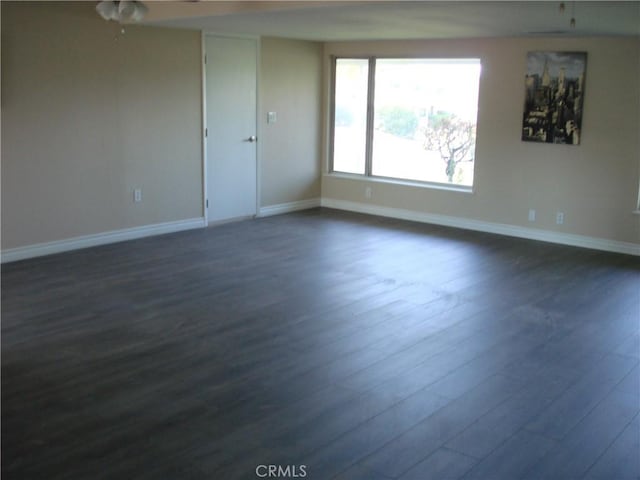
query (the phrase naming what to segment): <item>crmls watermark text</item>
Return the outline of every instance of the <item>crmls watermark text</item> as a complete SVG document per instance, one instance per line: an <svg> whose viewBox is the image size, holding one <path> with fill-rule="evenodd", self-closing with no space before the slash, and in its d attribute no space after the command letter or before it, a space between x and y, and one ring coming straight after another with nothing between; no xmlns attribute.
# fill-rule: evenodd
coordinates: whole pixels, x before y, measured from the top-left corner
<svg viewBox="0 0 640 480"><path fill-rule="evenodd" d="M302 478L307 476L306 465L288 465L284 466L280 465L258 465L255 470L256 476L262 478Z"/></svg>

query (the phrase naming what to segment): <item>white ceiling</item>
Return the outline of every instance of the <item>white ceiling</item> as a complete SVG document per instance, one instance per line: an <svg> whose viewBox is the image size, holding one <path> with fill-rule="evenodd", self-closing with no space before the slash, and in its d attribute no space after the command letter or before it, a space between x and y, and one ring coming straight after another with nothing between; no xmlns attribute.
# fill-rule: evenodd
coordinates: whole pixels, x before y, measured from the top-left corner
<svg viewBox="0 0 640 480"><path fill-rule="evenodd" d="M248 34L322 41L359 40L466 38L541 35L583 36L588 35L640 35L640 1L566 1L564 13L560 12L560 1L434 1L268 2L202 2L172 3L172 9L163 11L158 5L150 4L150 15L145 23L166 26L196 29L221 33ZM576 20L576 28L568 26L573 13Z"/></svg>

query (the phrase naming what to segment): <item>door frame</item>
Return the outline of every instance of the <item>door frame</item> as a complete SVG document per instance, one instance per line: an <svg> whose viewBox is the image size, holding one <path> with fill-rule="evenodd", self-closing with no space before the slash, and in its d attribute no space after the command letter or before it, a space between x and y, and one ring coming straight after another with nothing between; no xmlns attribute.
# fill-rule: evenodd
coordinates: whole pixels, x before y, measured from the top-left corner
<svg viewBox="0 0 640 480"><path fill-rule="evenodd" d="M202 204L205 227L209 225L209 219L207 203L208 197L208 156L207 149L208 145L207 130L207 103L206 80L206 37L233 38L254 40L256 43L256 110L255 114L256 132L257 139L256 146L256 202L254 218L260 216L261 176L262 152L261 144L262 140L262 126L260 120L262 118L261 101L261 77L260 73L261 57L261 37L253 35L237 35L201 30L201 84L202 106L201 110L202 166Z"/></svg>

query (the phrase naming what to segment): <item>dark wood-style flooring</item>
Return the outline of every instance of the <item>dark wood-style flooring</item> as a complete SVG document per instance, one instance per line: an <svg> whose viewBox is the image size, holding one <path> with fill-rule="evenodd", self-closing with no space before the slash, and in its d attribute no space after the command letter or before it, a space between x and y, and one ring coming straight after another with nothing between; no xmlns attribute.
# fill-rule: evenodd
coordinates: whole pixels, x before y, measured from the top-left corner
<svg viewBox="0 0 640 480"><path fill-rule="evenodd" d="M298 213L149 238L8 264L2 267L2 479L255 479L268 472L266 465L280 465L290 478L337 479L623 480L640 478L640 343L640 258L316 208Z"/></svg>

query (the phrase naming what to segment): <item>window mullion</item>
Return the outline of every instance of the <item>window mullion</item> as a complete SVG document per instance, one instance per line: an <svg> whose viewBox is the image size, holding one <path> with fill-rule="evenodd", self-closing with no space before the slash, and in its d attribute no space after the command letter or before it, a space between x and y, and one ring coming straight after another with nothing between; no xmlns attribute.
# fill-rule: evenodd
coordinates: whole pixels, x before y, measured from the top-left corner
<svg viewBox="0 0 640 480"><path fill-rule="evenodd" d="M375 69L376 61L375 57L369 57L368 80L367 105L366 141L365 148L365 176L371 176L372 174L373 137L374 123L374 109L375 87Z"/></svg>
<svg viewBox="0 0 640 480"><path fill-rule="evenodd" d="M335 133L336 104L336 93L337 87L336 83L337 61L337 57L333 56L331 59L332 63L331 74L331 91L330 96L331 100L330 109L331 120L330 125L329 162L329 172L334 172Z"/></svg>

